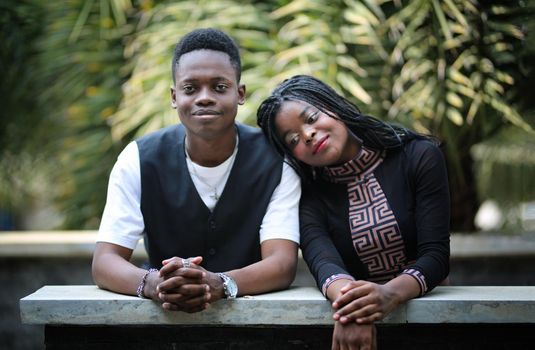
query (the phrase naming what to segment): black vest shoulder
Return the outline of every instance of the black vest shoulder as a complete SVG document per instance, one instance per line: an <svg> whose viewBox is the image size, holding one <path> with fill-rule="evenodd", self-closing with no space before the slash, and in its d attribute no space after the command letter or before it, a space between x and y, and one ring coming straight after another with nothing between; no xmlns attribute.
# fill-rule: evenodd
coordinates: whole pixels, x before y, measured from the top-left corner
<svg viewBox="0 0 535 350"><path fill-rule="evenodd" d="M137 140L140 159L141 181L141 206L145 227L145 241L151 266L159 268L162 260L175 256L184 257L203 256L203 267L211 271L224 271L244 267L260 260L259 228L274 190L280 182L282 171L282 159L273 150L259 130L248 126L237 124L239 136L239 148L226 185L213 212L208 209L200 197L193 183L187 168L184 145L185 131L183 125L176 125L162 129Z"/></svg>

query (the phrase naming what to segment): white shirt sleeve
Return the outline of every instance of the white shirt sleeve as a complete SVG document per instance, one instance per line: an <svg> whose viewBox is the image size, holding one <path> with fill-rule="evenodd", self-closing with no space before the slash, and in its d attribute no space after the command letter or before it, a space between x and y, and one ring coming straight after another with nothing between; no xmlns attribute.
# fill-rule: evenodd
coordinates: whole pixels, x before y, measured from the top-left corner
<svg viewBox="0 0 535 350"><path fill-rule="evenodd" d="M283 167L281 181L274 191L271 198L260 228L260 242L271 239L285 239L293 241L299 244L300 240L299 229L299 203L301 195L301 184L300 179L291 166L284 162Z"/></svg>
<svg viewBox="0 0 535 350"><path fill-rule="evenodd" d="M111 172L108 187L107 198L105 207L97 236L97 242L106 242L115 244L134 250L140 238L142 238L144 229L144 222L140 207L141 191L141 180L139 154L137 144L135 141L128 144L126 148L120 154Z"/></svg>

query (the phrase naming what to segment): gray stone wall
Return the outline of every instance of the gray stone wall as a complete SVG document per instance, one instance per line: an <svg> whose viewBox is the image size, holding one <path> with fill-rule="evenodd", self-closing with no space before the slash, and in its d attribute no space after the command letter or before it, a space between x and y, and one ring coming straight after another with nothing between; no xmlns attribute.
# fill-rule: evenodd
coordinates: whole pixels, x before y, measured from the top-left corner
<svg viewBox="0 0 535 350"><path fill-rule="evenodd" d="M1 238L6 235L0 234L0 338L2 342L0 348L22 350L44 349L44 327L38 326L22 325L20 321L19 300L45 285L82 285L93 284L90 271L91 255L94 243L89 241L82 246L77 243L54 248L39 242L30 250L21 249L20 245L4 243ZM500 243L471 238L452 241L452 252L450 280L452 285L535 285L535 276L533 269L535 258L534 239L530 238L526 241L516 239L512 244L507 237L499 237ZM315 284L302 261L295 284L302 286ZM144 258L138 252L136 264L140 265Z"/></svg>
<svg viewBox="0 0 535 350"><path fill-rule="evenodd" d="M91 275L91 257L85 257L41 258L29 258L25 257L17 258L0 258L0 306L0 349L27 350L44 349L44 326L22 325L20 319L19 300L24 297L34 292L45 285L87 285L94 284Z"/></svg>
<svg viewBox="0 0 535 350"><path fill-rule="evenodd" d="M40 258L36 259L28 258L21 259L13 258L1 258L0 263L1 268L0 279L0 312L2 316L0 320L0 337L6 349L38 349L43 348L44 340L43 326L21 325L19 311L19 300L46 284L55 284L64 285L73 283L80 284L92 284L91 276L87 258L78 259L72 258Z"/></svg>

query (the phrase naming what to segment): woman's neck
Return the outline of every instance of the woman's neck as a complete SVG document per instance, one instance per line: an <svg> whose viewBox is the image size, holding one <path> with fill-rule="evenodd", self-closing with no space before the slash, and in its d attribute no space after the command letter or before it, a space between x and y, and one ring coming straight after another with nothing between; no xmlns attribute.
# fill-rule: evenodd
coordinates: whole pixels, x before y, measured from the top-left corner
<svg viewBox="0 0 535 350"><path fill-rule="evenodd" d="M346 143L344 147L344 150L342 155L340 164L344 164L357 157L361 153L362 147L362 140L352 133L348 127L348 138ZM336 166L333 164L329 166Z"/></svg>

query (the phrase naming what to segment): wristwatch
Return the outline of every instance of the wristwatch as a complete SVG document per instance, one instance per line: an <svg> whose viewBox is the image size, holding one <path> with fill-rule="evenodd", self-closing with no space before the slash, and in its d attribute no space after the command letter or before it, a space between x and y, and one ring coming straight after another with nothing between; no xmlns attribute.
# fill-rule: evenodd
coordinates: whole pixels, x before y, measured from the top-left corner
<svg viewBox="0 0 535 350"><path fill-rule="evenodd" d="M236 298L238 292L238 288L236 282L232 278L227 275L223 273L217 273L217 274L223 281L223 285L225 296L226 298L231 299Z"/></svg>

